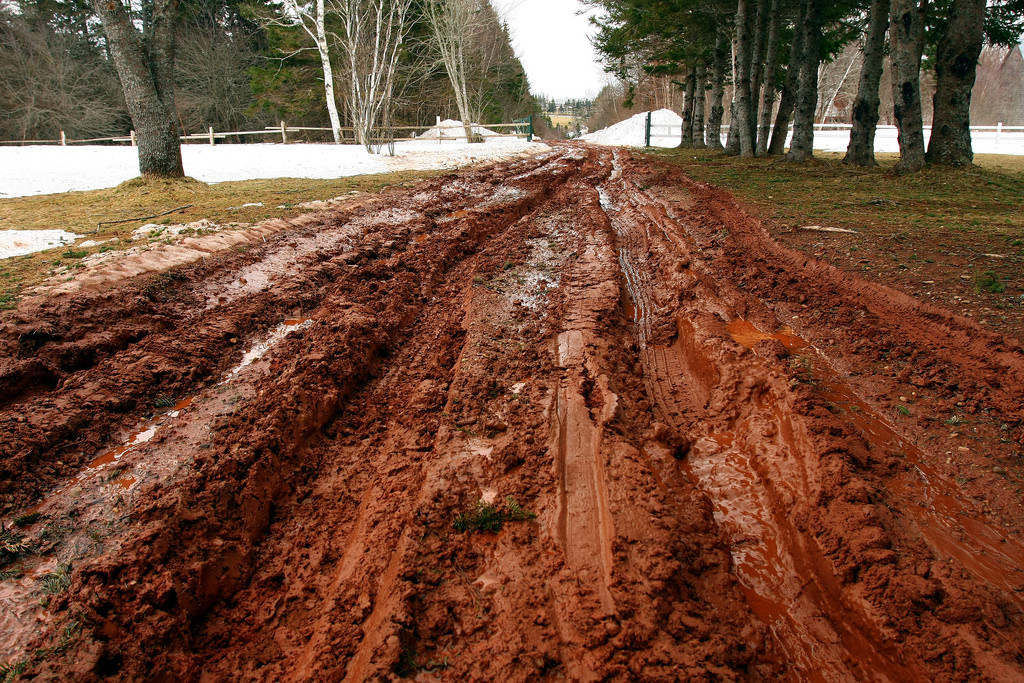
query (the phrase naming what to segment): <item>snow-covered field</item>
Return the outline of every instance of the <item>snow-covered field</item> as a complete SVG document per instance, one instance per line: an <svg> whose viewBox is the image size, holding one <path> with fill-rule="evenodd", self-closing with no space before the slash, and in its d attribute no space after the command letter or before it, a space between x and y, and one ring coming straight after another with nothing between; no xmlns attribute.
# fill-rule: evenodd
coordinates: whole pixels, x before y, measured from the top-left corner
<svg viewBox="0 0 1024 683"><path fill-rule="evenodd" d="M643 146L647 112L641 112L621 122L582 137L583 140L599 144L610 145ZM981 154L997 154L1024 155L1024 131L1002 131L998 133L993 131L972 131L972 144L974 152ZM671 110L662 109L652 112L651 145L658 147L675 147L679 144L681 117ZM815 129L814 148L822 151L845 152L849 142L849 129ZM899 153L897 133L895 126L878 126L875 140L875 152ZM930 129L925 128L926 144L930 136ZM725 143L725 128L721 139Z"/></svg>
<svg viewBox="0 0 1024 683"><path fill-rule="evenodd" d="M183 145L182 151L185 174L202 181L212 183L237 180L289 177L321 179L404 170L448 169L483 161L503 159L548 149L546 145L515 138L489 138L482 144L468 144L462 139L429 140L396 143L395 156L369 154L363 147L354 145L310 144L228 144L213 146L197 144ZM23 147L0 147L0 198L97 189L112 187L139 175L137 149L129 146L27 146Z"/></svg>

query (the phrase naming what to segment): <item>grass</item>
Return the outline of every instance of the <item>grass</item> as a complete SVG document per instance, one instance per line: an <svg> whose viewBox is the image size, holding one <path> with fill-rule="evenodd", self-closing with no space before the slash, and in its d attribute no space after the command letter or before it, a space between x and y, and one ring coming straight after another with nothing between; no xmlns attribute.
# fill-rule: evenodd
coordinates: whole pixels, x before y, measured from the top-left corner
<svg viewBox="0 0 1024 683"><path fill-rule="evenodd" d="M522 508L513 497L507 496L504 502L504 509L500 510L495 506L481 499L476 502L473 509L465 513L460 513L455 517L454 528L458 531L480 531L499 532L506 521L528 521L535 518L536 514Z"/></svg>
<svg viewBox="0 0 1024 683"><path fill-rule="evenodd" d="M651 156L680 167L693 179L728 189L747 205L755 206L760 214L784 225L826 225L859 230L866 226L888 229L897 238L910 239L908 229L936 228L955 233L987 233L1004 239L1008 249L1024 235L1024 211L1019 210L1024 192L1024 158L1001 155L975 155L975 166L965 169L929 167L919 173L897 176L891 171L899 155L878 154L879 166L872 169L842 165L839 153L816 153L816 159L806 164L791 163L779 158L753 159L726 156L715 151L667 149L650 152Z"/></svg>
<svg viewBox="0 0 1024 683"><path fill-rule="evenodd" d="M48 594L58 594L64 592L71 584L70 568L69 565L60 565L52 572L44 576L41 580L43 591Z"/></svg>
<svg viewBox="0 0 1024 683"><path fill-rule="evenodd" d="M41 517L41 512L32 512L16 516L11 520L14 526L22 527L31 525Z"/></svg>
<svg viewBox="0 0 1024 683"><path fill-rule="evenodd" d="M396 173L357 176L326 180L281 178L228 182L209 185L190 178L175 180L129 180L114 188L82 192L0 199L0 229L61 229L88 236L97 242L117 237L121 242L84 248L62 247L23 256L0 260L0 310L13 309L26 289L38 284L51 275L78 264L86 255L133 246L126 240L135 229L146 223L176 224L194 222L204 217L218 224L253 223L271 218L284 218L310 211L296 205L314 200L323 200L355 192L374 193L388 187L438 175L445 171L401 171ZM157 214L191 203L190 208L160 217L99 226L101 222L122 220Z"/></svg>
<svg viewBox="0 0 1024 683"><path fill-rule="evenodd" d="M16 558L28 550L28 546L21 536L11 529L5 528L0 528L0 566L8 563Z"/></svg>

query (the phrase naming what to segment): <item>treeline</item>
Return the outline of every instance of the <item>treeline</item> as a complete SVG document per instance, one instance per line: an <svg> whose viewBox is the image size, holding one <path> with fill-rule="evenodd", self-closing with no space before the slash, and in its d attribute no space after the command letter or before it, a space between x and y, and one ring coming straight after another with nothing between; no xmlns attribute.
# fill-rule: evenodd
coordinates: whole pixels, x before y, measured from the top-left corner
<svg viewBox="0 0 1024 683"><path fill-rule="evenodd" d="M0 140L57 139L62 130L72 140L123 135L136 126L118 74L117 53L108 37L109 24L137 32L141 55L150 73L172 72L172 84L153 83L178 132L259 130L285 119L290 126L355 127L360 143L385 136L393 126L432 124L437 116L489 124L521 117L535 110L525 73L511 47L509 34L488 0L252 0L148 0L130 5L119 0L9 0L0 10ZM159 25L172 22L170 34Z"/></svg>
<svg viewBox="0 0 1024 683"><path fill-rule="evenodd" d="M834 106L836 95L818 82L825 66L853 44L860 53L856 92L848 106L853 127L846 162L864 165L874 164L873 139L881 113L883 86L898 133L901 155L897 170L914 171L929 162L963 166L973 159L970 140L971 95L982 45L1015 46L1024 28L1024 0L749 0L683 0L655 5L642 0L591 0L605 11L595 41L609 69L627 84L626 104L640 94L650 93L649 83L667 79L682 88L683 146L718 147L727 105L730 112L726 151L746 156L782 154L790 124L794 127L788 157L798 161L811 158L814 120L832 113L821 109L823 100ZM933 81L931 138L925 150L922 76ZM890 66L886 85L881 77L887 60ZM600 114L602 97L595 103Z"/></svg>

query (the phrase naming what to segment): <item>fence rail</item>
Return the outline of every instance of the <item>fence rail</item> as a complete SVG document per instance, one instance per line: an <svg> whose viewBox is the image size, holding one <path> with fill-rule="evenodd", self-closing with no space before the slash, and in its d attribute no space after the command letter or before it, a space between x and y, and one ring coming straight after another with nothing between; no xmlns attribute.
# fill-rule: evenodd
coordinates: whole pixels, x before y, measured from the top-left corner
<svg viewBox="0 0 1024 683"><path fill-rule="evenodd" d="M399 141L451 141L466 137L464 124L452 125L441 125L439 120L436 125L388 127L382 136L378 130L370 142L374 144L387 144ZM219 141L227 143L229 138L257 135L277 137L283 144L306 141L301 139L289 138L289 133L302 132L322 132L331 133L333 129L328 127L288 126L284 120L278 126L268 126L261 130L216 132L211 126L206 132L182 135L178 138L183 142L203 141L213 146ZM469 124L474 134L482 138L503 138L508 137L525 138L532 142L533 128L532 116L512 123L484 124ZM0 141L0 145L41 145L54 144L62 146L105 142L112 143L128 143L136 147L137 139L134 129L126 136L80 139L68 139L62 130L59 139ZM341 144L363 144L358 141L355 127L340 127L339 132ZM422 137L424 132L438 130L437 136ZM395 132L412 132L406 136L396 136ZM479 133L481 129L492 131L488 133ZM455 131L450 136L444 131ZM503 130L510 132L497 132Z"/></svg>

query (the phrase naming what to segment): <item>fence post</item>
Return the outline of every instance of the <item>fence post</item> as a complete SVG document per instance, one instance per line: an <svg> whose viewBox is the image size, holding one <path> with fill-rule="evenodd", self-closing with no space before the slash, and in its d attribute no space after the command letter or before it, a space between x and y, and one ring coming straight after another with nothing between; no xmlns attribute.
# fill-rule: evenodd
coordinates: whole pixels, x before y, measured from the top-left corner
<svg viewBox="0 0 1024 683"><path fill-rule="evenodd" d="M66 146L66 140L65 131L61 130L60 133L60 142L61 146Z"/></svg>
<svg viewBox="0 0 1024 683"><path fill-rule="evenodd" d="M529 125L527 138L527 142L532 142L533 136L534 135L533 116L531 113L528 118L529 118Z"/></svg>
<svg viewBox="0 0 1024 683"><path fill-rule="evenodd" d="M438 134L438 138L439 146L441 145L442 139L444 135L444 129L441 128L441 119L440 115L436 115L436 125Z"/></svg>
<svg viewBox="0 0 1024 683"><path fill-rule="evenodd" d="M214 139L214 129L211 125L209 128L209 143L212 147L215 144Z"/></svg>
<svg viewBox="0 0 1024 683"><path fill-rule="evenodd" d="M133 147L137 146L137 142L135 130L131 130L130 133L131 146Z"/></svg>
<svg viewBox="0 0 1024 683"><path fill-rule="evenodd" d="M650 147L651 131L651 124L652 114L649 110L646 115L645 132L645 147Z"/></svg>
<svg viewBox="0 0 1024 683"><path fill-rule="evenodd" d="M287 133L286 124L284 120L280 121L282 140L283 144L287 144Z"/></svg>
<svg viewBox="0 0 1024 683"><path fill-rule="evenodd" d="M1000 140L1003 125L1002 121L997 123L996 131L996 135L995 140L996 144L998 144Z"/></svg>

